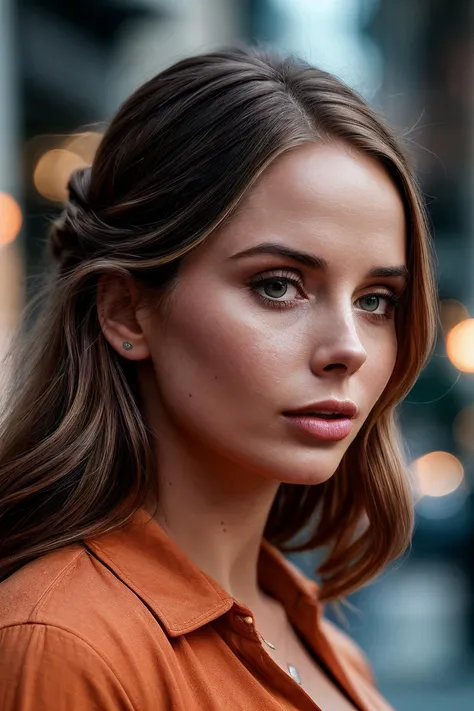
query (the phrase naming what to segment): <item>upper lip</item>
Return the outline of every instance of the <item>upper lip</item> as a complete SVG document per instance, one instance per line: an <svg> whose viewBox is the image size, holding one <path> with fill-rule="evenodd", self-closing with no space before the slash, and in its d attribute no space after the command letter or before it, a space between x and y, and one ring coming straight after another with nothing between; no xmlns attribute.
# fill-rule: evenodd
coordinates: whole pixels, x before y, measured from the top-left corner
<svg viewBox="0 0 474 711"><path fill-rule="evenodd" d="M291 415L301 415L322 412L329 412L332 414L338 414L350 418L355 418L358 414L358 409L352 401L348 400L343 400L330 399L311 403L295 410L285 412L284 414Z"/></svg>

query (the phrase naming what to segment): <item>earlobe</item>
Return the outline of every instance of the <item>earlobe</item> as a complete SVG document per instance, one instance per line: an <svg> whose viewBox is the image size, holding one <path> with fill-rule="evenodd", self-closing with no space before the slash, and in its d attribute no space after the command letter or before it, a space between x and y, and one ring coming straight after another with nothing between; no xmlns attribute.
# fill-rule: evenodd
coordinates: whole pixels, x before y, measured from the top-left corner
<svg viewBox="0 0 474 711"><path fill-rule="evenodd" d="M129 337L134 340L123 340L120 348L116 348L115 344L111 344L120 354L130 360L136 360L136 361L148 359L150 355L149 349L143 334L137 334L134 336Z"/></svg>
<svg viewBox="0 0 474 711"><path fill-rule="evenodd" d="M104 336L108 342L119 354L127 359L136 361L148 359L150 357L150 353L146 339L144 334L137 330L133 331L123 323L118 323L115 321L107 320L102 324L101 322L102 329Z"/></svg>
<svg viewBox="0 0 474 711"><path fill-rule="evenodd" d="M151 357L145 335L136 316L136 310L139 299L139 292L132 279L110 275L102 275L97 286L97 307L99 323L105 338L118 354L130 360L143 360Z"/></svg>

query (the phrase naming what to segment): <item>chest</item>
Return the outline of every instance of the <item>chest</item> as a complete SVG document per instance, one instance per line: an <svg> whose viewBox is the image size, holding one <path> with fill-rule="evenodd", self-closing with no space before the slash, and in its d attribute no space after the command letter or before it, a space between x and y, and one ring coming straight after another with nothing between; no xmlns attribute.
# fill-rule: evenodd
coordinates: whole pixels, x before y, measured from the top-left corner
<svg viewBox="0 0 474 711"><path fill-rule="evenodd" d="M258 637L253 633L237 614L229 613L226 617L203 626L192 632L174 637L165 636L157 624L156 630L149 627L141 629L139 646L129 640L120 645L121 658L115 660L117 671L135 707L141 709L168 708L174 711L287 711L357 711L357 709L305 649L297 637L286 652L288 659L297 667L303 682L302 687L282 668L282 660L269 654ZM388 711L377 694L361 711ZM363 688L363 680L356 672L351 674L351 683L355 689ZM117 634L114 635L114 649L117 650ZM368 698L364 687L363 698Z"/></svg>
<svg viewBox="0 0 474 711"><path fill-rule="evenodd" d="M173 690L173 711L187 711L191 708L197 711L315 711L358 711L311 657L297 638L291 642L290 655L303 680L303 687L292 679L278 659L268 653L260 640L252 639L229 626L212 625L172 641L172 647L167 655L169 662L165 667L170 676L166 685ZM163 678L163 659L157 659L159 667L155 678ZM138 685L150 692L150 683ZM148 700L141 703L144 709L148 708Z"/></svg>
<svg viewBox="0 0 474 711"><path fill-rule="evenodd" d="M301 680L302 687L321 711L356 711L356 708L347 696L321 667L295 634L291 634L287 641L283 655L276 650L271 650L270 654L283 671L288 672L288 663L291 663L292 667L296 669Z"/></svg>

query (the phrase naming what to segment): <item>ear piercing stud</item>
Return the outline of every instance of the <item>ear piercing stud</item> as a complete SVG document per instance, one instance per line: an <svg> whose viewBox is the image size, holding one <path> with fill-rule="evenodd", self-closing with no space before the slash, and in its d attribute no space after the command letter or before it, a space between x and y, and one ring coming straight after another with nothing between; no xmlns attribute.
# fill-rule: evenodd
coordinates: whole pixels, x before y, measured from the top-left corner
<svg viewBox="0 0 474 711"><path fill-rule="evenodd" d="M128 351L132 349L133 347L133 346L129 341L125 341L124 343L123 341L123 348Z"/></svg>

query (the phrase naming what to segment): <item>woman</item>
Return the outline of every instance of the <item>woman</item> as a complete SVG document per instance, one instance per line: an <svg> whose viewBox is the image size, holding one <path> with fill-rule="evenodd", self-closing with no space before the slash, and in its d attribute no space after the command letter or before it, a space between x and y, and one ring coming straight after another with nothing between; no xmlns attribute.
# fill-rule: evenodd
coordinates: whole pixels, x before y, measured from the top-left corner
<svg viewBox="0 0 474 711"><path fill-rule="evenodd" d="M322 709L328 711L387 709L356 646L322 617L322 606L363 586L408 546L412 523L412 501L394 425L394 407L409 390L426 359L433 339L435 302L423 208L412 174L393 136L361 99L333 76L300 62L246 50L212 53L179 62L138 89L119 110L104 137L91 169L73 174L65 213L53 228L50 245L55 262L34 328L26 337L2 428L0 458L1 583L0 588L0 705L3 711L115 710ZM320 548L326 551L319 588L286 562L281 551Z"/></svg>

